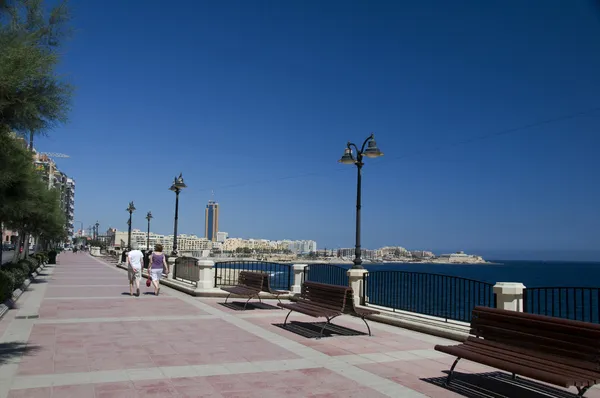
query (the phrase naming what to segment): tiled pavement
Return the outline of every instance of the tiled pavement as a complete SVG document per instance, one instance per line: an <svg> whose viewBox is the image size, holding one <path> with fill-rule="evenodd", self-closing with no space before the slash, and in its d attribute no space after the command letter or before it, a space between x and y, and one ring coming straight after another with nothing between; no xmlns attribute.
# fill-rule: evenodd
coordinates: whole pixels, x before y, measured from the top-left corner
<svg viewBox="0 0 600 398"><path fill-rule="evenodd" d="M335 335L318 340L309 337L314 319L295 314L290 315L293 331L281 328L286 312L275 307L272 302L240 312L238 305L223 306L223 299L194 298L162 286L160 297L143 294L140 298L129 297L125 272L82 253L63 253L57 266L49 266L19 301L18 308L11 310L0 322L0 398L11 397L217 397L451 397L573 397L563 390L522 380L513 383L503 374L492 369L465 361L458 366L457 380L449 390L441 385L453 358L433 350L434 344L454 342L431 336L372 322L373 337L362 335L366 327L359 319L344 316L335 320L340 333L353 335ZM591 389L586 396L600 397L600 389ZM143 285L142 293L150 291Z"/></svg>

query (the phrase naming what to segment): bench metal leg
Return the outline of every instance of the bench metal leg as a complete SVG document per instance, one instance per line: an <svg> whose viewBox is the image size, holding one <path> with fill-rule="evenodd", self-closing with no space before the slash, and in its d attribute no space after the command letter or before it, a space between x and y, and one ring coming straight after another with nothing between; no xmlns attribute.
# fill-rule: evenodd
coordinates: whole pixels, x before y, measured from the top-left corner
<svg viewBox="0 0 600 398"><path fill-rule="evenodd" d="M289 316L293 311L294 310L290 310L287 315L284 321L283 327L284 326L285 328L287 321L287 320Z"/></svg>
<svg viewBox="0 0 600 398"><path fill-rule="evenodd" d="M579 397L583 397L584 395L590 387L588 386L586 387L577 387L578 392L577 396Z"/></svg>
<svg viewBox="0 0 600 398"><path fill-rule="evenodd" d="M252 296L250 296L244 305L243 311L244 310L246 310L246 307L248 303L252 298Z"/></svg>
<svg viewBox="0 0 600 398"><path fill-rule="evenodd" d="M369 336L372 336L370 327L366 321L364 317L361 317L361 318L367 327Z"/></svg>
<svg viewBox="0 0 600 398"><path fill-rule="evenodd" d="M227 303L228 299L231 295L231 294L230 292L226 298L225 303L226 305Z"/></svg>
<svg viewBox="0 0 600 398"><path fill-rule="evenodd" d="M512 373L511 379L514 380L516 380L517 377L515 373Z"/></svg>
<svg viewBox="0 0 600 398"><path fill-rule="evenodd" d="M319 339L323 337L323 332L327 325L331 324L331 320L332 320L339 316L340 315L336 315L330 318L326 317L327 321L323 326L320 333L320 334L321 335L316 338Z"/></svg>
<svg viewBox="0 0 600 398"><path fill-rule="evenodd" d="M449 386L450 384L451 379L453 375L454 370L457 364L461 358L459 356L454 362L450 369L448 376L445 383L446 386Z"/></svg>

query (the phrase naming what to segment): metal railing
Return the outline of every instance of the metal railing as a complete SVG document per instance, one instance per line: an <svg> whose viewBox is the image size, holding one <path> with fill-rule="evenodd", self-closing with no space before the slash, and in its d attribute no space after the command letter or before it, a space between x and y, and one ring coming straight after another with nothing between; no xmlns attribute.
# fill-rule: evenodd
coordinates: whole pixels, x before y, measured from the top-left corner
<svg viewBox="0 0 600 398"><path fill-rule="evenodd" d="M173 273L173 279L182 279L186 281L195 282L199 282L199 270L197 266L197 259L192 257L176 257L175 262Z"/></svg>
<svg viewBox="0 0 600 398"><path fill-rule="evenodd" d="M496 297L493 291L493 284L489 283L452 276L426 273L398 271L375 271L366 273L363 277L363 295L366 304L376 305L397 310L412 312L456 321L470 322L472 310L476 306L496 307Z"/></svg>
<svg viewBox="0 0 600 398"><path fill-rule="evenodd" d="M293 273L291 265L277 263L258 261L227 261L225 262L219 262L215 263L215 287L222 286L229 286L236 285L238 281L238 276L240 271L257 271L264 272L269 274L271 288L278 290L291 290Z"/></svg>
<svg viewBox="0 0 600 398"><path fill-rule="evenodd" d="M348 269L340 266L329 264L309 264L304 270L303 281L317 282L336 285L348 286L349 284L347 273Z"/></svg>
<svg viewBox="0 0 600 398"><path fill-rule="evenodd" d="M593 323L600 323L600 288L584 287L538 287L524 289L523 300L523 311L525 312Z"/></svg>

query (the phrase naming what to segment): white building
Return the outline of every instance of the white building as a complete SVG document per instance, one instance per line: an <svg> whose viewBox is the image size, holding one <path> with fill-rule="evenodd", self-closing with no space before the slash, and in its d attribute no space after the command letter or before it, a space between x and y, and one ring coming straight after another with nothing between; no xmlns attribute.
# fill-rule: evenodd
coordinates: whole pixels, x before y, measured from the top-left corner
<svg viewBox="0 0 600 398"><path fill-rule="evenodd" d="M222 243L226 241L228 237L228 233L226 232L217 232L217 234L216 241Z"/></svg>
<svg viewBox="0 0 600 398"><path fill-rule="evenodd" d="M136 243L138 248L146 250L148 247L147 243L149 239L149 246L152 250L156 244L162 244L165 252L170 252L173 246L173 235L162 235L151 232L149 235L145 232L138 229L133 229L131 235L131 241ZM177 236L177 240L178 252L185 252L207 250L212 247L212 243L205 238L201 238L194 235L181 234ZM114 246L127 247L128 239L128 231L120 231L114 230L114 237L111 239Z"/></svg>

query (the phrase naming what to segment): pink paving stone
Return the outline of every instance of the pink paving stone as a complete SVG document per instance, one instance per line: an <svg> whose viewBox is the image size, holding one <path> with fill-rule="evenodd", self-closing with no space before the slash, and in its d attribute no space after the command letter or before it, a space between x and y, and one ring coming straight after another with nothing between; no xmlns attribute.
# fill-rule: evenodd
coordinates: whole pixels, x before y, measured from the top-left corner
<svg viewBox="0 0 600 398"><path fill-rule="evenodd" d="M181 320L165 322L141 321L64 324L37 324L33 326L30 344L37 343L43 338L44 342L39 352L43 352L43 357L38 357L36 353L21 361L18 372L21 375L64 373L170 366L197 365L299 358L294 354L220 319L207 320Z"/></svg>
<svg viewBox="0 0 600 398"><path fill-rule="evenodd" d="M8 395L8 398L51 398L52 394L52 391L51 387L46 387L42 388L36 388L16 390L11 390Z"/></svg>
<svg viewBox="0 0 600 398"><path fill-rule="evenodd" d="M123 286L104 286L82 287L73 286L54 288L51 286L48 287L45 297L47 298L62 297L121 297L124 293L129 294L129 286L126 280L121 279L118 283ZM161 291L161 296L168 296L170 293ZM145 290L145 285L141 289L141 293L143 294Z"/></svg>
<svg viewBox="0 0 600 398"><path fill-rule="evenodd" d="M68 385L66 386L62 386L52 387L52 397L69 398L95 398L94 385Z"/></svg>
<svg viewBox="0 0 600 398"><path fill-rule="evenodd" d="M120 278L116 277L106 278L100 278L78 279L54 279L51 281L54 285L69 286L91 285L95 285L100 286L109 285L122 284L123 281L127 282L126 276L124 275Z"/></svg>
<svg viewBox="0 0 600 398"><path fill-rule="evenodd" d="M293 332L274 325L283 323L284 317L280 319L276 317L254 318L245 318L245 320L273 332L312 348L325 354L333 356L340 355L359 354L382 353L393 351L432 349L432 344L421 341L389 332L378 330L376 325L371 321L373 336L364 335L354 336L340 336L336 335L318 340L304 337ZM335 319L334 324L341 326L360 332L366 332L364 325L358 324L341 317ZM300 322L320 322L323 320L301 315L298 315L293 319Z"/></svg>
<svg viewBox="0 0 600 398"><path fill-rule="evenodd" d="M121 298L106 300L99 299L81 300L46 300L42 303L39 313L41 319L55 319L111 317L154 316L191 315L205 315L206 313L197 308L174 297L162 296L157 297L153 296L132 297L128 296L124 296Z"/></svg>

